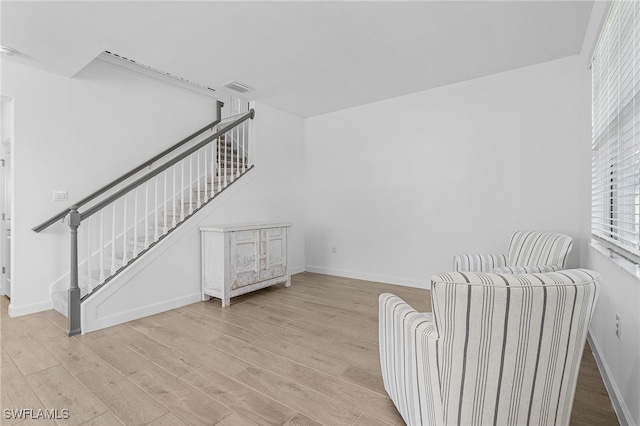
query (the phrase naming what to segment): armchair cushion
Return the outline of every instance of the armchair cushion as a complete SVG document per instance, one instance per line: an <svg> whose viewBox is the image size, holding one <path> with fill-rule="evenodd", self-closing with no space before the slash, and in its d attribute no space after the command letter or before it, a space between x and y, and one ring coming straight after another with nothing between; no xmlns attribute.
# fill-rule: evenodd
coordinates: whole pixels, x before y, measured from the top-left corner
<svg viewBox="0 0 640 426"><path fill-rule="evenodd" d="M480 272L491 272L494 268L503 267L507 265L507 257L503 254L466 254L464 255L458 255L454 256L454 270L457 271Z"/></svg>
<svg viewBox="0 0 640 426"><path fill-rule="evenodd" d="M503 274L526 274L539 273L554 272L562 269L561 267L554 265L529 265L525 266L507 266L496 268L491 271L492 273Z"/></svg>

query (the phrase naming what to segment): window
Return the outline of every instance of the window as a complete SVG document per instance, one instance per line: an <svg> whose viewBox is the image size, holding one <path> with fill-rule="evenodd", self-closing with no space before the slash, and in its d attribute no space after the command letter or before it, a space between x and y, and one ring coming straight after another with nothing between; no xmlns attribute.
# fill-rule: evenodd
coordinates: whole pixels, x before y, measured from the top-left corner
<svg viewBox="0 0 640 426"><path fill-rule="evenodd" d="M599 38L592 63L592 234L620 254L635 262L640 262L640 62L640 1L615 1L612 6Z"/></svg>

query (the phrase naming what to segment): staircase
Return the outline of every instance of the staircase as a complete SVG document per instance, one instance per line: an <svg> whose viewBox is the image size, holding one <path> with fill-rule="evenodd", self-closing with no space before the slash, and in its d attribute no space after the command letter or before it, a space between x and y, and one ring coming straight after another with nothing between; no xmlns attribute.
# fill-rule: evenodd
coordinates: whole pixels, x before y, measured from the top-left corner
<svg viewBox="0 0 640 426"><path fill-rule="evenodd" d="M249 153L249 120L253 119L254 110L245 111L238 114L226 113L226 118L220 118L163 153L163 157L173 157L158 165L155 157L152 165L148 165L149 170L141 176L140 170L131 172L97 195L65 211L63 217L68 215L72 237L72 246L75 237L76 254L72 247L71 259L77 258L77 286L80 291L71 292L75 285L73 261L70 273L52 286L52 302L54 309L66 316L70 315L70 335L80 332L80 318L80 305L102 288L126 272L129 267L204 208L233 183L239 179L253 167ZM38 232L55 222L51 220L33 229ZM218 118L225 116L221 110L223 103L218 101Z"/></svg>

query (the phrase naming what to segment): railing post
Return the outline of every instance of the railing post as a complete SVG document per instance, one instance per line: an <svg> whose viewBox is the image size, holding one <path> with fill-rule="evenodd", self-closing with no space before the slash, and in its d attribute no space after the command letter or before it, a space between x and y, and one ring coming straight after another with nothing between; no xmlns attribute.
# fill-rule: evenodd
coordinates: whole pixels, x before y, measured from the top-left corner
<svg viewBox="0 0 640 426"><path fill-rule="evenodd" d="M80 302L81 296L78 279L78 227L80 226L81 216L78 212L76 206L70 207L69 221L71 241L70 262L70 286L68 296L68 304L69 336L73 336L81 333Z"/></svg>
<svg viewBox="0 0 640 426"><path fill-rule="evenodd" d="M216 100L216 110L217 120L222 120L222 108L224 107L224 103L223 102L218 100L217 102Z"/></svg>

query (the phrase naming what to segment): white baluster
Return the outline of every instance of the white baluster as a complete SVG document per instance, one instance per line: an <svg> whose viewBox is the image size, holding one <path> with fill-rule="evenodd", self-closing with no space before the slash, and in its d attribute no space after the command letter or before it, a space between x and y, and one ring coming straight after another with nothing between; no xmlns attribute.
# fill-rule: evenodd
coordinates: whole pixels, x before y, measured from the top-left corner
<svg viewBox="0 0 640 426"><path fill-rule="evenodd" d="M88 287L88 292L91 292L92 288L92 267L91 244L91 218L88 218L85 224L87 232L87 265Z"/></svg>
<svg viewBox="0 0 640 426"><path fill-rule="evenodd" d="M123 253L122 266L124 266L128 263L127 252L127 194L124 194L123 199L124 197L123 204Z"/></svg>
<svg viewBox="0 0 640 426"><path fill-rule="evenodd" d="M180 206L181 210L180 221L183 221L185 217L184 212L184 202L185 204L184 195L184 160L182 160L181 165L181 177L180 198Z"/></svg>
<svg viewBox="0 0 640 426"><path fill-rule="evenodd" d="M111 251L112 262L111 267L111 274L114 274L116 270L115 259L115 246L116 242L115 237L116 219L115 221L116 215L116 202L115 199L112 205L112 228Z"/></svg>
<svg viewBox="0 0 640 426"><path fill-rule="evenodd" d="M168 203L167 192L167 178L168 170L164 170L164 192L163 190L164 199L163 208L164 218L163 235L167 233L168 232L167 215L167 207Z"/></svg>
<svg viewBox="0 0 640 426"><path fill-rule="evenodd" d="M104 270L104 213L104 208L100 210L99 231L99 283L103 283L105 279Z"/></svg>
<svg viewBox="0 0 640 426"><path fill-rule="evenodd" d="M200 167L200 150L198 150L196 154L196 159L197 165L196 169L197 191L197 208L201 208L201 198Z"/></svg>
<svg viewBox="0 0 640 426"><path fill-rule="evenodd" d="M247 122L243 122L242 127L243 130L242 135L242 172L243 174L246 170L246 164L247 158L246 149L247 129L247 125L246 127Z"/></svg>
<svg viewBox="0 0 640 426"><path fill-rule="evenodd" d="M236 169L236 176L239 177L241 172L240 162L241 152L240 137L241 139L241 131L240 133L241 128L239 125L237 128L237 138L235 142L236 156L236 162L237 160Z"/></svg>
<svg viewBox="0 0 640 426"><path fill-rule="evenodd" d="M230 154L231 174L231 181L232 183L235 179L234 166L234 143L235 141L233 136L234 134L234 129L231 130L230 147L231 150Z"/></svg>
<svg viewBox="0 0 640 426"><path fill-rule="evenodd" d="M193 169L192 162L192 157L193 156L189 155L189 173L188 180L189 202L189 214L190 216L193 212L193 197L192 178L192 174L193 176L192 169Z"/></svg>
<svg viewBox="0 0 640 426"><path fill-rule="evenodd" d="M211 189L210 198L213 198L215 194L215 165L216 145L216 141L214 140L211 145L211 161L210 165L211 185Z"/></svg>
<svg viewBox="0 0 640 426"><path fill-rule="evenodd" d="M225 137L223 149L224 149L224 158L223 162L224 166L224 181L223 185L225 189L226 188L228 183L227 182L227 166L228 168L227 161L228 140L229 133L228 135L228 133L223 136Z"/></svg>
<svg viewBox="0 0 640 426"><path fill-rule="evenodd" d="M134 215L133 246L132 258L136 258L138 255L138 236L137 232L138 214L138 190L137 186L134 190Z"/></svg>
<svg viewBox="0 0 640 426"><path fill-rule="evenodd" d="M175 171L176 169L176 165L174 164L172 168L173 179L172 180L172 228L176 226L176 198L177 196L175 187L176 183L176 175Z"/></svg>
<svg viewBox="0 0 640 426"><path fill-rule="evenodd" d="M219 137L216 141L217 147L217 151L216 166L218 182L218 187L217 191L220 192L221 190L222 174L221 176L222 167L221 162L222 154L220 148L221 144L221 140Z"/></svg>
<svg viewBox="0 0 640 426"><path fill-rule="evenodd" d="M154 242L158 240L159 236L158 230L159 226L158 219L158 204L159 206L158 199L158 176L157 174L154 178L154 238Z"/></svg>
<svg viewBox="0 0 640 426"><path fill-rule="evenodd" d="M208 184L208 180L207 165L208 161L207 152L207 148L208 144L203 147L203 157L204 179L204 200L202 200L206 203L207 202L209 197Z"/></svg>
<svg viewBox="0 0 640 426"><path fill-rule="evenodd" d="M147 249L149 246L149 241L148 237L149 231L149 225L148 221L149 213L148 209L149 207L149 181L145 181L145 200L144 233L144 249Z"/></svg>

